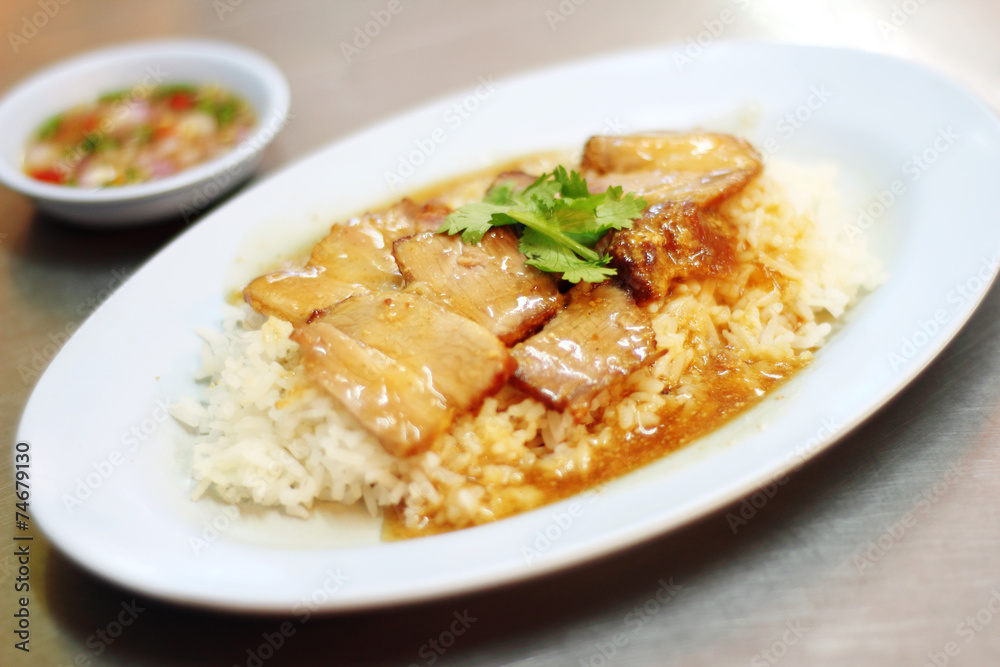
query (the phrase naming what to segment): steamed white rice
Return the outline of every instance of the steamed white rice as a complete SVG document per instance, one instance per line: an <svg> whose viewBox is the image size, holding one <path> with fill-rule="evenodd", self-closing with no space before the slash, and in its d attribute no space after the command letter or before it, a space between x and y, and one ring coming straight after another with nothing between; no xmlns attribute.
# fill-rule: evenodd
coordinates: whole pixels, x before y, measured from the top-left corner
<svg viewBox="0 0 1000 667"><path fill-rule="evenodd" d="M667 351L652 366L630 376L626 396L609 408L607 394L597 398L584 425L531 399L505 392L487 400L477 414L464 416L424 454L403 461L389 454L325 393L310 385L301 370L297 345L289 339L292 325L274 318L266 319L244 306L225 308L221 329L198 330L205 342L201 375L208 385L200 398L184 398L172 408L174 416L195 431L193 499L210 492L225 501L277 507L304 518L317 501L364 504L373 514L385 507L401 506L406 527L416 531L472 525L535 506L546 498L526 477L558 477L586 470L610 443L615 428L651 428L672 411L696 405L704 389L696 361L725 348L749 363L806 362L832 331L836 321L863 291L876 287L882 271L860 240L846 241L836 205L836 171L828 167L805 167L772 160L766 170L723 208L736 227L738 258L747 269L727 278L681 282L664 301L649 306L658 348ZM767 288L747 282L754 264L781 278Z"/></svg>

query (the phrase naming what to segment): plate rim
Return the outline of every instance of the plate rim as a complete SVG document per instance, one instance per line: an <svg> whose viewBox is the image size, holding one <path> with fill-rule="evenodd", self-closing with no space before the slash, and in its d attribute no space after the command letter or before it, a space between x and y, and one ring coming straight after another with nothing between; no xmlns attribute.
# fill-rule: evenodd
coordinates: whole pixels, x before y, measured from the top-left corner
<svg viewBox="0 0 1000 667"><path fill-rule="evenodd" d="M452 582L450 586L397 592L394 596L371 599L343 600L319 610L325 612L343 612L377 608L395 604L411 604L526 581L619 552L678 529L719 510L760 488L770 479L778 478L809 461L853 433L903 391L935 360L975 313L997 275L994 267L990 280L948 325L946 332L907 366L902 379L883 391L878 401L869 403L864 410L855 414L845 428L819 446L803 461L791 461L771 470L765 478L752 477L722 493L715 493L710 501L697 503L666 521L648 517L640 527L632 526L616 539L596 539L591 548L571 553L559 551L551 557L512 571L505 565L491 579ZM250 606L232 600L202 599L155 586L143 581L112 576L54 538L43 520L38 522L53 545L80 566L106 580L181 604L243 612L269 612L288 611L293 605L278 601ZM987 106L958 83L923 65L892 56L840 47L814 46L749 41L714 44L713 49L732 51L748 47L793 51L797 50L843 52L891 61L936 78L984 112L993 115ZM361 128L287 164L254 186L252 190L267 188L281 176L320 156L345 142L365 135L380 127L438 107L444 102L460 97L467 89L436 97L431 101ZM621 58L670 56L680 51L683 46L668 45L594 55L581 59L565 61L511 75L509 80L518 82L527 77L544 78L567 68L584 67ZM171 241L133 273L129 281L188 236L190 230ZM25 423L37 394L33 388L16 431L18 441L26 440ZM232 202L228 202L203 220L223 219ZM95 312L80 326L82 330L96 316ZM450 535L462 535L478 529L470 528ZM1000 122L994 117L994 129L1000 128ZM44 372L35 388L44 382ZM511 517L503 522L515 521L520 517Z"/></svg>

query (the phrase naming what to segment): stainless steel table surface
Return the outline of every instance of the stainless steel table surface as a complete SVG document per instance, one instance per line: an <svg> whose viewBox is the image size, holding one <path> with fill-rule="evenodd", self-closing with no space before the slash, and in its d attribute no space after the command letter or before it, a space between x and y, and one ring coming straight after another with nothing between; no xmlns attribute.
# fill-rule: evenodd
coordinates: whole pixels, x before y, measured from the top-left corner
<svg viewBox="0 0 1000 667"><path fill-rule="evenodd" d="M0 188L0 439L4 448L0 525L0 659L3 665L593 665L1000 665L1000 290L993 288L974 317L931 367L876 416L802 469L735 534L726 518L736 504L679 530L612 556L530 582L420 605L314 618L264 661L251 655L281 617L227 615L170 605L112 586L79 569L37 535L31 563L30 654L14 649L15 580L12 452L15 428L36 376L24 370L68 324L76 324L128 273L185 228L182 222L118 232L83 231L39 215L22 196ZM341 46L388 4L385 0L349 2L230 0L195 2L103 2L76 0L5 0L0 5L0 90L44 66L87 49L140 38L187 35L226 39L258 49L278 63L290 80L295 116L267 153L261 175L403 109L491 76L501 80L536 67L639 46L687 43L707 31L727 8L734 17L713 40L757 39L854 47L908 58L952 77L996 108L1000 103L1000 3L983 0L740 0L619 2L588 0L481 2L401 1L401 9L366 47L347 59ZM132 600L145 611L111 643L95 637ZM437 644L457 613L476 620L442 652ZM638 615L664 580L680 587L671 601Z"/></svg>

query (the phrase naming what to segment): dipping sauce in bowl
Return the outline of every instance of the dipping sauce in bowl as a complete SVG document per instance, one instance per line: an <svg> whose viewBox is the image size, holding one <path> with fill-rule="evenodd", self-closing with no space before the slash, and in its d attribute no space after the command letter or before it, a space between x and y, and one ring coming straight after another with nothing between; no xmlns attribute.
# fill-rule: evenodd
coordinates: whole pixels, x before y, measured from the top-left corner
<svg viewBox="0 0 1000 667"><path fill-rule="evenodd" d="M33 179L60 185L94 188L144 183L171 175L224 154L249 136L256 122L254 111L246 101L221 86L174 83L158 86L142 85L101 95L95 102L75 107L47 119L39 127L25 148L23 171Z"/></svg>
<svg viewBox="0 0 1000 667"><path fill-rule="evenodd" d="M131 43L82 54L43 69L2 94L0 104L0 183L32 199L38 210L69 222L91 227L118 228L180 218L189 220L247 181L260 164L264 151L287 122L290 97L288 84L280 69L264 56L247 48L212 40L182 39Z"/></svg>

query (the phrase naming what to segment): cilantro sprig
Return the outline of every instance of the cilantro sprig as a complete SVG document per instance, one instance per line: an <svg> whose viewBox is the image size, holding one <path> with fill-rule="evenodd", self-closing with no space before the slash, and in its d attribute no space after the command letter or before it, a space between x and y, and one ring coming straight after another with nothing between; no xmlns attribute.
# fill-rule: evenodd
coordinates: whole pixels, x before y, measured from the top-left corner
<svg viewBox="0 0 1000 667"><path fill-rule="evenodd" d="M477 244L489 229L496 226L517 225L520 235L519 249L527 258L526 263L543 271L559 273L569 282L601 282L617 272L608 265L610 258L595 251L594 246L610 230L627 229L646 206L646 202L634 193L623 194L621 186L612 186L602 194L590 194L585 178L575 171L569 172L561 165L518 192L513 183L499 183L490 190L482 202L463 206L449 214L437 233L462 234L463 242Z"/></svg>

